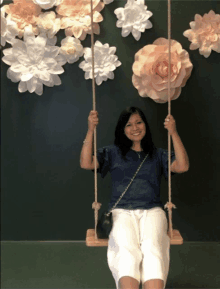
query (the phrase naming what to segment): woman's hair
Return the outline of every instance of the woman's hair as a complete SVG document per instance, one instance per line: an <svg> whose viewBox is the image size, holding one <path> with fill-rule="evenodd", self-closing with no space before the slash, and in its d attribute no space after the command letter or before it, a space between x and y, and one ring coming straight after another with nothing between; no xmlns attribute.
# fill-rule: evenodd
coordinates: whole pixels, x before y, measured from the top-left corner
<svg viewBox="0 0 220 289"><path fill-rule="evenodd" d="M131 106L133 107L128 107L124 110L121 113L118 120L115 131L115 137L114 144L119 147L120 150L122 155L123 159L126 160L126 155L127 153L130 149L133 143L130 139L128 139L124 132L125 126L127 123L131 115L137 113L139 114L145 124L146 128L146 133L142 140L141 141L141 146L143 150L146 154L148 153L150 158L152 158L155 147L156 148L152 140L152 138L149 126L145 116L141 109L140 108Z"/></svg>

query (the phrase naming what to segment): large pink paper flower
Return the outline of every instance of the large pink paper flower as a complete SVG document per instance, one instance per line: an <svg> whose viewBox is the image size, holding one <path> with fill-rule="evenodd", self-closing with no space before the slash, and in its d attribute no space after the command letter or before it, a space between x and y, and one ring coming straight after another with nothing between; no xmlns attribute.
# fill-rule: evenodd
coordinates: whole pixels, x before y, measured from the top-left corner
<svg viewBox="0 0 220 289"><path fill-rule="evenodd" d="M195 21L190 22L190 27L193 29L186 30L183 34L184 36L188 38L188 40L192 42L189 48L192 50L199 48L199 53L205 57L209 57L211 53L211 50L213 50L219 53L220 53L220 14L215 14L214 10L210 10L209 14L205 13L203 17L201 15L197 14L195 16Z"/></svg>
<svg viewBox="0 0 220 289"><path fill-rule="evenodd" d="M135 61L132 67L133 71L132 82L136 89L138 89L140 96L145 97L149 97L153 100L158 103L164 103L168 101L168 67L169 59L168 44L168 40L164 38L159 38L154 41L152 45L146 45L135 54ZM181 92L181 87L185 86L186 82L190 76L193 66L189 58L189 55L187 51L183 49L180 43L174 40L171 40L171 78L170 93L171 91L170 99L174 100L178 98Z"/></svg>
<svg viewBox="0 0 220 289"><path fill-rule="evenodd" d="M41 12L41 8L37 5L32 2L32 0L13 0L14 4L12 3L8 5L5 5L5 11L8 15L7 18L16 22L18 27L18 37L22 39L24 32L24 28L30 25L32 26L32 30L36 36L37 34L38 36L39 32L37 26L37 18Z"/></svg>
<svg viewBox="0 0 220 289"><path fill-rule="evenodd" d="M65 29L66 36L70 36L74 35L74 37L79 39L84 40L87 34L91 34L91 28L90 5L90 0L64 0L61 4L57 6L56 11L61 18L62 16L61 23L61 29ZM104 8L105 4L99 0L93 0L93 30L95 34L100 34L100 28L98 23L102 21L103 19L102 15L99 12Z"/></svg>

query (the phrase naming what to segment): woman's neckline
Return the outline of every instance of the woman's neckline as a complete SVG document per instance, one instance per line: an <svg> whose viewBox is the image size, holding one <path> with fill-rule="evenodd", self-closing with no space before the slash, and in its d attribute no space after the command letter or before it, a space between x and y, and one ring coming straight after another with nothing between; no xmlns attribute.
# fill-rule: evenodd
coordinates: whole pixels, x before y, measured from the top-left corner
<svg viewBox="0 0 220 289"><path fill-rule="evenodd" d="M144 151L143 150L139 151L137 151L131 148L132 151L140 153Z"/></svg>

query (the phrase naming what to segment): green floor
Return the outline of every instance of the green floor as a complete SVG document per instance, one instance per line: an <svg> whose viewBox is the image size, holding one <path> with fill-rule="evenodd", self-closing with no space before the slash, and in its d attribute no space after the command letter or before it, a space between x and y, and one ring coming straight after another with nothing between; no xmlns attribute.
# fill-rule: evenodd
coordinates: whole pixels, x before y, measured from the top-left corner
<svg viewBox="0 0 220 289"><path fill-rule="evenodd" d="M116 289L115 284L107 263L107 247L86 247L85 242L53 242L19 241L21 242L1 241L1 288L36 288L40 289L47 288L59 289L66 288L79 289L84 288L91 289L89 288ZM216 288L220 289L220 243L216 242L186 242L182 245L171 245L171 256L170 269L168 278L166 288L208 288L206 289Z"/></svg>

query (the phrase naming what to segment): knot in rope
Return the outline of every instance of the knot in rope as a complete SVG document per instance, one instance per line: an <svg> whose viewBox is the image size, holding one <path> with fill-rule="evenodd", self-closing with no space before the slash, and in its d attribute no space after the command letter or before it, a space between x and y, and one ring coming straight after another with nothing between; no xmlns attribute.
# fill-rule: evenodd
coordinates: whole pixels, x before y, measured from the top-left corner
<svg viewBox="0 0 220 289"><path fill-rule="evenodd" d="M167 202L164 207L165 208L169 209L176 208L175 204L174 204L171 202Z"/></svg>
<svg viewBox="0 0 220 289"><path fill-rule="evenodd" d="M97 202L93 202L92 207L93 209L98 210L100 209L102 204Z"/></svg>

